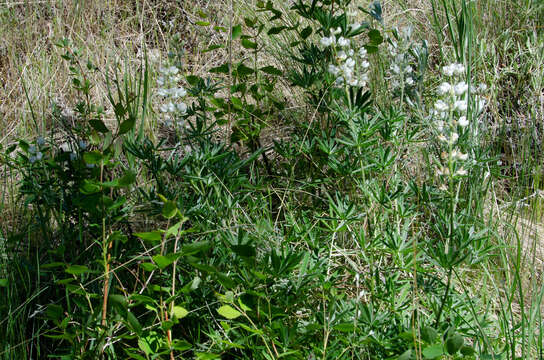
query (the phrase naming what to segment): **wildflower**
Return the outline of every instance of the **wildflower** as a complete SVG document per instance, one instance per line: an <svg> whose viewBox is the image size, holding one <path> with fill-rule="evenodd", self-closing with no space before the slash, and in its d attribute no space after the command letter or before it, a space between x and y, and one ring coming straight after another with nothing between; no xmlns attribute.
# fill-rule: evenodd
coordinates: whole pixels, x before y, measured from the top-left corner
<svg viewBox="0 0 544 360"><path fill-rule="evenodd" d="M457 141L459 137L458 133L455 132L451 134L451 138L450 141L452 144L456 142Z"/></svg>
<svg viewBox="0 0 544 360"><path fill-rule="evenodd" d="M31 145L30 145L28 149L28 152L32 154L35 154L37 150L36 147L37 146Z"/></svg>
<svg viewBox="0 0 544 360"><path fill-rule="evenodd" d="M410 86L414 84L414 80L410 77L409 76L406 80L406 84Z"/></svg>
<svg viewBox="0 0 544 360"><path fill-rule="evenodd" d="M451 84L447 83L449 82L445 82L441 84L439 88L439 93L442 95L448 94L451 92L452 88Z"/></svg>
<svg viewBox="0 0 544 360"><path fill-rule="evenodd" d="M487 89L487 85L484 83L480 83L477 89L476 90L477 93L484 93Z"/></svg>
<svg viewBox="0 0 544 360"><path fill-rule="evenodd" d="M369 68L370 64L368 61L364 60L361 64L361 66L364 70L365 69Z"/></svg>
<svg viewBox="0 0 544 360"><path fill-rule="evenodd" d="M176 104L176 110L182 114L185 114L187 111L187 105L185 103L181 102Z"/></svg>
<svg viewBox="0 0 544 360"><path fill-rule="evenodd" d="M85 141L81 140L78 143L79 147L83 150L85 150L87 147L87 143Z"/></svg>
<svg viewBox="0 0 544 360"><path fill-rule="evenodd" d="M392 66L391 64L391 69L395 74L399 74L400 72L400 68L397 64L393 64Z"/></svg>
<svg viewBox="0 0 544 360"><path fill-rule="evenodd" d="M166 97L169 95L169 90L167 89L162 88L158 89L157 93L159 96Z"/></svg>
<svg viewBox="0 0 544 360"><path fill-rule="evenodd" d="M329 64L328 68L328 72L335 76L338 75L339 71L340 71L338 67L332 64Z"/></svg>
<svg viewBox="0 0 544 360"><path fill-rule="evenodd" d="M321 44L322 45L326 47L331 46L334 42L334 36L330 36L332 37L325 37L321 38L320 42Z"/></svg>
<svg viewBox="0 0 544 360"><path fill-rule="evenodd" d="M453 66L452 65L448 65L448 66L443 67L443 74L448 77L454 76L453 75L455 70Z"/></svg>
<svg viewBox="0 0 544 360"><path fill-rule="evenodd" d="M443 100L438 100L435 104L435 108L437 111L442 112L447 111L449 107Z"/></svg>
<svg viewBox="0 0 544 360"><path fill-rule="evenodd" d="M458 123L461 127L465 127L469 125L469 121L467 120L466 116L461 116L458 121Z"/></svg>
<svg viewBox="0 0 544 360"><path fill-rule="evenodd" d="M170 93L173 98L175 98L184 97L187 93L187 91L182 87L178 87L180 88L176 88L170 89Z"/></svg>
<svg viewBox="0 0 544 360"><path fill-rule="evenodd" d="M412 66L409 65L405 67L404 72L409 74L409 72L410 74L413 70Z"/></svg>
<svg viewBox="0 0 544 360"><path fill-rule="evenodd" d="M77 153L72 151L69 156L70 160L73 161L77 159Z"/></svg>
<svg viewBox="0 0 544 360"><path fill-rule="evenodd" d="M459 101L455 101L454 105L454 109L457 110L461 112L463 112L467 110L467 101L463 100L457 100Z"/></svg>
<svg viewBox="0 0 544 360"><path fill-rule="evenodd" d="M463 81L455 85L454 90L456 95L459 96L463 95L468 89L468 85Z"/></svg>
<svg viewBox="0 0 544 360"><path fill-rule="evenodd" d="M332 33L335 35L337 35L341 33L342 31L343 30L339 27L335 28L337 29L333 29Z"/></svg>
<svg viewBox="0 0 544 360"><path fill-rule="evenodd" d="M460 176L462 176L467 175L467 171L465 169L461 168L460 169L456 171L455 175Z"/></svg>
<svg viewBox="0 0 544 360"><path fill-rule="evenodd" d="M354 68L355 64L355 60L351 58L348 58L345 63L345 65L349 68Z"/></svg>
<svg viewBox="0 0 544 360"><path fill-rule="evenodd" d="M344 38L345 37L340 37L337 42L340 47L346 47L350 45L350 41L349 40Z"/></svg>
<svg viewBox="0 0 544 360"><path fill-rule="evenodd" d="M466 161L468 158L468 154L466 153L459 152L458 156L457 156L459 160Z"/></svg>
<svg viewBox="0 0 544 360"><path fill-rule="evenodd" d="M45 139L42 137L38 137L36 141L36 142L38 146L43 146L45 143Z"/></svg>
<svg viewBox="0 0 544 360"><path fill-rule="evenodd" d="M361 58L365 58L367 56L367 52L366 48L362 47L359 50L358 54Z"/></svg>
<svg viewBox="0 0 544 360"><path fill-rule="evenodd" d="M338 51L337 58L341 61L347 60L348 56L343 50L339 52Z"/></svg>
<svg viewBox="0 0 544 360"><path fill-rule="evenodd" d="M462 64L453 64L453 70L456 75L462 75L465 71L465 66Z"/></svg>

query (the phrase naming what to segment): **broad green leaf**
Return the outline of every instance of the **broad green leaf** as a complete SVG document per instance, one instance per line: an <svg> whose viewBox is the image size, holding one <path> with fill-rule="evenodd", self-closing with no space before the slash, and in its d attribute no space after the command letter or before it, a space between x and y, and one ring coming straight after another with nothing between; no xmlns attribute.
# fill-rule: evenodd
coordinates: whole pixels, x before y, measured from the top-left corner
<svg viewBox="0 0 544 360"><path fill-rule="evenodd" d="M259 69L263 72L272 75L279 76L283 75L283 72L280 70L272 66L266 66Z"/></svg>
<svg viewBox="0 0 544 360"><path fill-rule="evenodd" d="M80 275L86 273L90 271L87 266L81 265L69 265L65 270L66 273L74 275Z"/></svg>
<svg viewBox="0 0 544 360"><path fill-rule="evenodd" d="M134 125L135 125L136 119L134 116L129 116L129 118L122 122L119 128L119 130L118 135L122 135L133 129Z"/></svg>
<svg viewBox="0 0 544 360"><path fill-rule="evenodd" d="M153 232L149 232L135 233L134 235L142 239L147 241L154 242L160 241L162 240L162 236L161 232L157 231L151 231Z"/></svg>
<svg viewBox="0 0 544 360"><path fill-rule="evenodd" d="M161 270L173 263L173 260L169 258L162 255L157 255L152 257L153 260Z"/></svg>
<svg viewBox="0 0 544 360"><path fill-rule="evenodd" d="M430 344L434 343L434 342L438 335L436 331L436 330L431 327L426 326L421 329L421 339L426 342Z"/></svg>
<svg viewBox="0 0 544 360"><path fill-rule="evenodd" d="M206 21L199 21L195 22L196 25L201 26L209 26L210 24L210 22Z"/></svg>
<svg viewBox="0 0 544 360"><path fill-rule="evenodd" d="M180 306L174 306L173 309L173 314L176 318L181 319L185 317L189 312L184 308Z"/></svg>
<svg viewBox="0 0 544 360"><path fill-rule="evenodd" d="M302 39L306 39L307 38L311 35L313 30L312 30L311 26L308 26L301 31L300 35Z"/></svg>
<svg viewBox="0 0 544 360"><path fill-rule="evenodd" d="M143 270L150 272L155 270L159 267L158 266L152 263L141 263L140 266Z"/></svg>
<svg viewBox="0 0 544 360"><path fill-rule="evenodd" d="M242 33L242 28L239 24L232 27L232 38L233 40L238 38L240 37Z"/></svg>
<svg viewBox="0 0 544 360"><path fill-rule="evenodd" d="M379 30L373 29L369 31L368 35L372 45L378 45L382 44L384 39L383 38Z"/></svg>
<svg viewBox="0 0 544 360"><path fill-rule="evenodd" d="M165 218L169 219L173 218L176 214L178 209L176 203L170 200L168 200L164 205L162 210L162 214Z"/></svg>
<svg viewBox="0 0 544 360"><path fill-rule="evenodd" d="M436 344L425 348L422 352L423 356L427 359L434 359L444 354L443 348L441 344Z"/></svg>
<svg viewBox="0 0 544 360"><path fill-rule="evenodd" d="M105 133L109 132L109 130L101 119L92 119L88 121L90 122L89 123L93 129L101 133Z"/></svg>
<svg viewBox="0 0 544 360"><path fill-rule="evenodd" d="M453 335L449 337L446 341L446 348L449 354L452 355L456 354L461 348L464 344L464 340L462 336L458 334L453 334Z"/></svg>
<svg viewBox="0 0 544 360"><path fill-rule="evenodd" d="M229 67L227 63L221 65L210 69L209 72L214 73L219 73L228 74L229 72Z"/></svg>
<svg viewBox="0 0 544 360"><path fill-rule="evenodd" d="M191 255L199 252L206 251L211 247L211 242L206 240L207 241L201 241L192 243L182 246L182 251L183 255Z"/></svg>
<svg viewBox="0 0 544 360"><path fill-rule="evenodd" d="M245 64L241 63L240 63L237 68L237 72L239 76L246 76L254 73L254 69L247 67Z"/></svg>
<svg viewBox="0 0 544 360"><path fill-rule="evenodd" d="M232 307L228 305L222 305L217 311L220 315L228 319L232 320L237 318L241 316L242 314L238 311Z"/></svg>
<svg viewBox="0 0 544 360"><path fill-rule="evenodd" d="M242 46L247 49L257 49L257 44L254 42L246 38L243 38L241 41Z"/></svg>
<svg viewBox="0 0 544 360"><path fill-rule="evenodd" d="M460 353L465 356L472 356L475 352L475 351L472 347L467 345L463 345L460 349Z"/></svg>
<svg viewBox="0 0 544 360"><path fill-rule="evenodd" d="M280 33L288 27L284 26L277 26L279 27L274 27L270 28L267 34L270 35L275 35Z"/></svg>
<svg viewBox="0 0 544 360"><path fill-rule="evenodd" d="M95 150L95 151L86 152L83 154L83 158L86 163L89 164L99 164L103 157L101 153Z"/></svg>

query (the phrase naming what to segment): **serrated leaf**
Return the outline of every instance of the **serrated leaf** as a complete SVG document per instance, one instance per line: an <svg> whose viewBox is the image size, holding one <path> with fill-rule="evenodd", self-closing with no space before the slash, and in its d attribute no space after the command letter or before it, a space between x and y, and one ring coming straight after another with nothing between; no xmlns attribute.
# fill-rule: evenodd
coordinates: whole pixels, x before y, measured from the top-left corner
<svg viewBox="0 0 544 360"><path fill-rule="evenodd" d="M180 306L174 306L173 309L173 314L177 319L181 319L185 317L189 312L184 308Z"/></svg>
<svg viewBox="0 0 544 360"><path fill-rule="evenodd" d="M212 73L219 73L228 74L229 72L229 68L228 64L225 63L217 67L211 68L209 71Z"/></svg>
<svg viewBox="0 0 544 360"><path fill-rule="evenodd" d="M237 68L237 71L238 75L242 76L246 76L254 73L254 69L247 67L245 64L241 63L240 63Z"/></svg>
<svg viewBox="0 0 544 360"><path fill-rule="evenodd" d="M241 313L232 307L228 305L222 305L217 311L220 315L230 320L236 319L242 315Z"/></svg>
<svg viewBox="0 0 544 360"><path fill-rule="evenodd" d="M261 71L268 74L272 75L279 76L283 75L283 72L280 70L272 66L267 66L260 68Z"/></svg>

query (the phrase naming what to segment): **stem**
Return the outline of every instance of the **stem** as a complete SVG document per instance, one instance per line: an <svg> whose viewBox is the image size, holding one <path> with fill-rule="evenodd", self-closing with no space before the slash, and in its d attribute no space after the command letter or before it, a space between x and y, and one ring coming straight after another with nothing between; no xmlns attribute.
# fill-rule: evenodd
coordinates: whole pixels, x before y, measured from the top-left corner
<svg viewBox="0 0 544 360"><path fill-rule="evenodd" d="M440 320L445 304L447 297L449 294L449 290L450 290L453 267L450 267L447 277L447 284L445 292L443 297L442 300L440 308L436 318L435 327L438 328Z"/></svg>

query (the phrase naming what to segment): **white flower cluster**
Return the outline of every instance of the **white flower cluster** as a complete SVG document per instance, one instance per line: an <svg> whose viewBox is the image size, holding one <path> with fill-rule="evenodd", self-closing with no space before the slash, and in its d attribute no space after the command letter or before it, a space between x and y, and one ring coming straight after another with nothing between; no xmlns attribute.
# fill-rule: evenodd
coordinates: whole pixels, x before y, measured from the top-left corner
<svg viewBox="0 0 544 360"><path fill-rule="evenodd" d="M162 103L159 107L159 109L164 115L164 120L168 125L172 125L172 117L181 116L185 115L187 112L187 106L181 99L187 95L187 91L182 87L177 84L181 81L181 77L179 74L179 70L175 65L170 67L164 67L159 69L160 75L157 80L157 84L159 87L157 91L158 96L162 97Z"/></svg>
<svg viewBox="0 0 544 360"><path fill-rule="evenodd" d="M395 29L397 35L397 39L392 39L388 45L388 50L391 57L391 63L390 67L391 73L391 84L394 90L406 90L415 87L417 74L412 66L416 61L411 54L410 50L414 47L419 46L411 42L412 28L410 27L404 27L400 32Z"/></svg>
<svg viewBox="0 0 544 360"><path fill-rule="evenodd" d="M470 124L467 118L468 99L469 89L475 96L475 109L473 116L483 109L485 103L481 95L486 89L485 84L481 84L474 90L470 89L468 84L463 80L466 70L464 65L456 63L443 67L442 71L444 76L449 78L438 87L438 91L440 98L434 103L434 108L431 112L432 117L436 120L435 126L439 134L437 138L448 146L449 151L442 154L442 160L448 163L438 170L438 175L452 176L463 176L468 173L463 167L463 163L469 159L469 155L462 152L458 143L459 133L465 133L467 128Z"/></svg>
<svg viewBox="0 0 544 360"><path fill-rule="evenodd" d="M332 48L335 55L334 62L328 65L328 72L336 77L335 85L340 86L346 85L356 87L365 87L368 82L368 69L370 65L367 59L367 52L365 48L361 47L356 50L353 43L350 39L339 36L342 32L342 28L337 28L332 31L330 36L321 38L320 42L323 46ZM349 25L353 28L359 25Z"/></svg>

